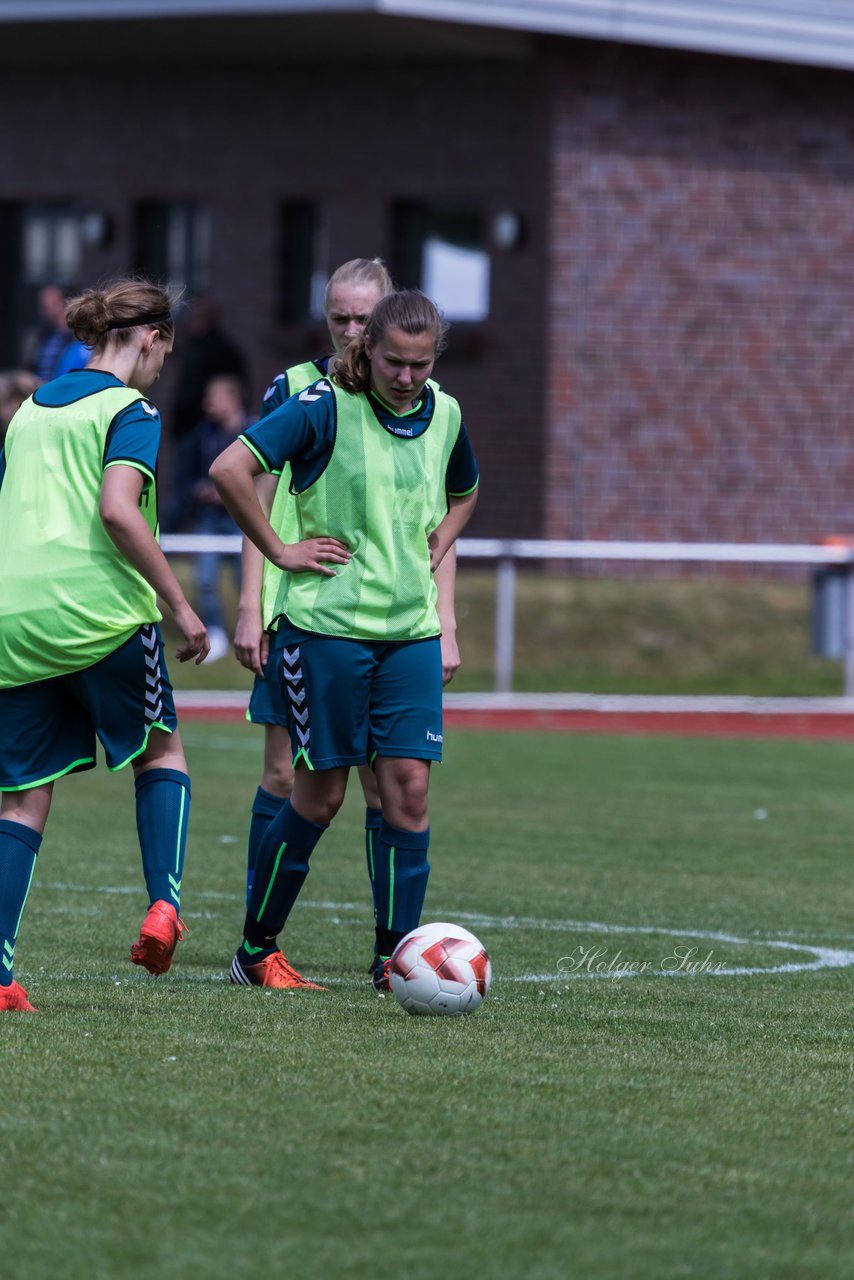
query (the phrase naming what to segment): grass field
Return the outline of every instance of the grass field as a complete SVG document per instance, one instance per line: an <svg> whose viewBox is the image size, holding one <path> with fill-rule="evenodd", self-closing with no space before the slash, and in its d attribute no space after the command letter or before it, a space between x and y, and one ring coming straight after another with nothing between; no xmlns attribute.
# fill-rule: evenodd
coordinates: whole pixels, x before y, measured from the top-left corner
<svg viewBox="0 0 854 1280"><path fill-rule="evenodd" d="M3 1079L0 1270L14 1280L253 1276L517 1280L665 1280L838 1280L851 1275L852 989L851 833L854 828L854 745L454 732L433 781L433 873L424 918L457 919L476 931L491 952L496 978L484 1006L469 1019L414 1019L368 989L366 970L372 947L358 797L355 792L314 856L312 873L287 931L286 951L304 972L330 984L328 992L267 993L230 987L223 979L240 931L246 811L259 771L258 735L246 726L185 724L184 735L195 783L183 911L191 930L170 976L154 981L126 960L145 906L132 828L130 778L101 769L60 786L18 945L18 972L40 1014L3 1016L0 1038Z"/></svg>
<svg viewBox="0 0 854 1280"><path fill-rule="evenodd" d="M758 696L839 696L842 692L842 662L814 656L810 650L810 581L709 578L600 579L526 571L518 574L514 689L519 692L576 691L604 693L735 694ZM460 565L457 589L458 633L463 665L452 686L455 692L490 690L494 685L495 572ZM250 688L251 679L232 657L181 673L185 686L197 688ZM175 560L188 589L192 587L189 561ZM224 587L233 611L233 592L224 576Z"/></svg>

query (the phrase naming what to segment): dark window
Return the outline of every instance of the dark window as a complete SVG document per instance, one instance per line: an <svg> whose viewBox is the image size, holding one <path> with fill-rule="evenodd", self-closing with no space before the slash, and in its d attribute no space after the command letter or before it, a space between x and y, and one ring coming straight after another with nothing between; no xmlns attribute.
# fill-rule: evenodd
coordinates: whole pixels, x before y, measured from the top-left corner
<svg viewBox="0 0 854 1280"><path fill-rule="evenodd" d="M191 202L142 202L136 209L136 269L142 275L159 283L182 287L192 296L205 292L209 285L210 239L210 221L206 210Z"/></svg>
<svg viewBox="0 0 854 1280"><path fill-rule="evenodd" d="M327 277L320 261L320 237L318 211L315 202L305 199L293 199L284 202L279 209L278 241L277 316L279 323L288 326L322 318L323 313L323 293Z"/></svg>
<svg viewBox="0 0 854 1280"><path fill-rule="evenodd" d="M78 287L83 251L80 214L75 207L68 205L24 206L21 219L23 276L26 284L36 289L43 284L51 283Z"/></svg>
<svg viewBox="0 0 854 1280"><path fill-rule="evenodd" d="M394 277L402 287L419 288L435 301L450 321L476 322L486 319L489 311L490 262L482 212L470 208L404 201L394 204L392 212L392 261Z"/></svg>
<svg viewBox="0 0 854 1280"><path fill-rule="evenodd" d="M10 203L0 205L0 297L4 298L0 318L0 366L14 366L26 359L31 336L38 324L38 295L42 285L56 284L71 292L80 287L83 252L80 212L71 203Z"/></svg>

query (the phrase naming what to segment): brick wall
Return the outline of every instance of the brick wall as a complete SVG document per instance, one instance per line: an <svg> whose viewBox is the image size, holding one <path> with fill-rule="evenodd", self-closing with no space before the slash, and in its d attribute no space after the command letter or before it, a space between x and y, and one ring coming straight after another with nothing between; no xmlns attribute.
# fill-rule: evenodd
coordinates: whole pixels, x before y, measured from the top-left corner
<svg viewBox="0 0 854 1280"><path fill-rule="evenodd" d="M572 53L554 58L553 213L547 458L551 482L544 533L560 537L806 542L854 528L854 134L854 81L847 75L680 54L596 50L593 57Z"/></svg>

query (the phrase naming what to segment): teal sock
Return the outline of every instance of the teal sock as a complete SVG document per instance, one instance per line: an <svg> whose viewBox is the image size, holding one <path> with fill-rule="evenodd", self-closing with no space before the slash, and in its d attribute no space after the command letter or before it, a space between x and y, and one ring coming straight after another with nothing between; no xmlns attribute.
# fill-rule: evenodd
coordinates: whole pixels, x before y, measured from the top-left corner
<svg viewBox="0 0 854 1280"><path fill-rule="evenodd" d="M259 785L256 792L251 811L251 818L248 837L246 886L246 904L249 905L260 846L271 822L284 804L286 800L269 792Z"/></svg>
<svg viewBox="0 0 854 1280"><path fill-rule="evenodd" d="M388 946L395 937L399 940L418 925L425 897L430 867L427 859L430 837L429 827L425 832L412 832L393 827L383 820L375 847L374 868L375 872L374 885L377 933L377 950L380 955L388 954Z"/></svg>
<svg viewBox="0 0 854 1280"><path fill-rule="evenodd" d="M287 800L272 820L260 847L253 887L244 927L244 954L254 963L276 949L275 940L283 928L308 874L310 856L326 828L303 818Z"/></svg>
<svg viewBox="0 0 854 1280"><path fill-rule="evenodd" d="M165 768L155 768L143 772L136 777L136 819L145 881L150 901L164 900L180 911L180 895L185 855L190 804L190 779L184 772Z"/></svg>
<svg viewBox="0 0 854 1280"><path fill-rule="evenodd" d="M367 865L372 894L375 920L377 916L377 905L374 887L375 871L375 846L382 825L383 817L381 809L366 807L365 814L365 845Z"/></svg>
<svg viewBox="0 0 854 1280"><path fill-rule="evenodd" d="M37 856L42 840L41 834L26 825L6 819L0 819L0 986L10 986L13 980L13 959L20 924L31 883Z"/></svg>

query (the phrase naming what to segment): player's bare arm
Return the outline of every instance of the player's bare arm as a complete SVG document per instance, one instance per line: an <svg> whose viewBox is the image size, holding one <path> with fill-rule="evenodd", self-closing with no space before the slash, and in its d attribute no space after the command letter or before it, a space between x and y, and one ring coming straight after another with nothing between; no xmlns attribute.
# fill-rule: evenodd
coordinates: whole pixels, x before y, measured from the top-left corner
<svg viewBox="0 0 854 1280"><path fill-rule="evenodd" d="M431 568L435 574L456 539L460 535L470 519L476 506L478 493L477 487L469 493L460 497L450 496L448 501L449 510L437 527L428 537L430 553Z"/></svg>
<svg viewBox="0 0 854 1280"><path fill-rule="evenodd" d="M191 658L198 664L204 660L210 649L206 628L189 604L177 579L139 509L139 503L144 480L143 473L134 466L113 465L106 470L102 484L99 513L107 534L127 560L149 583L172 614L185 640L177 651L178 659L183 662Z"/></svg>
<svg viewBox="0 0 854 1280"><path fill-rule="evenodd" d="M264 562L264 556L251 540L244 536L242 548L241 583L234 640L235 653L240 663L259 677L263 677L264 667L268 656L269 638L264 630L261 606L261 596ZM268 519L278 485L278 477L263 472L255 478L255 486L261 506Z"/></svg>
<svg viewBox="0 0 854 1280"><path fill-rule="evenodd" d="M263 473L263 467L253 452L238 440L227 448L214 462L210 470L210 475L227 509L236 523L261 552L279 568L292 573L316 572L333 577L336 570L331 565L348 563L351 551L340 540L324 535L285 545L272 527L261 505L255 485L255 477Z"/></svg>
<svg viewBox="0 0 854 1280"><path fill-rule="evenodd" d="M459 669L461 662L456 633L457 629L455 610L456 564L456 549L453 545L446 554L434 575L437 591L437 610L441 634L441 649L443 673L443 685L447 685Z"/></svg>

